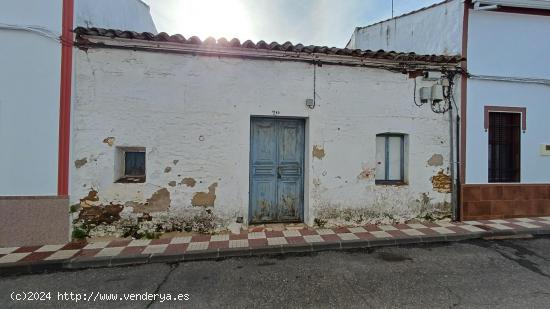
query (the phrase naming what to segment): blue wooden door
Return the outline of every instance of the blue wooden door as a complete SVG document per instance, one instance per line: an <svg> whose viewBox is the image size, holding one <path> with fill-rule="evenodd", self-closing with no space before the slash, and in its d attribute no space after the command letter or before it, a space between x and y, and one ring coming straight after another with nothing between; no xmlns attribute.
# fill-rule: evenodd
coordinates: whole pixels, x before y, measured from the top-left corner
<svg viewBox="0 0 550 309"><path fill-rule="evenodd" d="M299 119L265 118L259 117L251 119L250 186L250 202L249 221L253 223L272 222L295 222L303 220L303 187L304 155L304 121Z"/></svg>

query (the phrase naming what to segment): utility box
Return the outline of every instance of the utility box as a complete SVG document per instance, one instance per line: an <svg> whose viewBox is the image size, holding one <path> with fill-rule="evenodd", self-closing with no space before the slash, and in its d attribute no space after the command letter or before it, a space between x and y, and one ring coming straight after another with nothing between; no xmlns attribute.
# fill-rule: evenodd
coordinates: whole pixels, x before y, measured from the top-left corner
<svg viewBox="0 0 550 309"><path fill-rule="evenodd" d="M435 71L425 71L424 74L423 79L429 81L435 81L441 79L442 75L441 72Z"/></svg>
<svg viewBox="0 0 550 309"><path fill-rule="evenodd" d="M421 87L420 90L420 100L422 103L426 103L430 101L431 99L431 97L432 91L430 87Z"/></svg>
<svg viewBox="0 0 550 309"><path fill-rule="evenodd" d="M439 102L444 100L443 89L442 85L436 84L431 87L431 98L433 102Z"/></svg>
<svg viewBox="0 0 550 309"><path fill-rule="evenodd" d="M545 156L550 156L550 144L541 144L540 147L540 155Z"/></svg>

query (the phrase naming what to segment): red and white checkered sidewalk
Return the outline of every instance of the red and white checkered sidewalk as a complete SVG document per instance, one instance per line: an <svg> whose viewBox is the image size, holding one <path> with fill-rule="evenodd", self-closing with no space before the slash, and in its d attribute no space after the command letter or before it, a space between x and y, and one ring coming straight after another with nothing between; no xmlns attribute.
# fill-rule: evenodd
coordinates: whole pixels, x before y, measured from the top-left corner
<svg viewBox="0 0 550 309"><path fill-rule="evenodd" d="M178 255L193 252L220 250L231 250L280 247L305 244L339 243L343 244L348 241L366 240L373 243L383 240L417 238L442 235L458 235L479 234L483 232L494 231L526 232L543 229L550 230L550 217L535 217L525 218L455 222L423 223L387 225L369 225L358 227L343 227L328 229L316 229L308 228L277 231L269 230L246 232L239 234L199 235L159 239L116 240L108 242L73 242L61 245L50 245L23 247L0 248L0 267L10 265L29 263L38 263L42 261L68 261L80 258L94 258L140 256Z"/></svg>

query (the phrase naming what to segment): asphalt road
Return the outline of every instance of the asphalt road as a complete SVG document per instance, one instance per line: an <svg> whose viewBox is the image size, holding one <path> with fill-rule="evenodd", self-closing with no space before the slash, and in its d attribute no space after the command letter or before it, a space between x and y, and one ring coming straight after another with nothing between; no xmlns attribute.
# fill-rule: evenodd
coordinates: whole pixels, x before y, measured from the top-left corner
<svg viewBox="0 0 550 309"><path fill-rule="evenodd" d="M0 278L0 308L67 308L71 307L100 308L246 308L256 307L269 308L465 308L550 308L550 238L532 239L463 242L441 245L384 248L346 252L326 252L299 256L238 258L219 261L190 262L176 265L154 264L131 267L95 269L47 274ZM135 293L146 299L146 293L170 294L172 298L179 297L185 300L159 302L161 300L75 301L77 296L118 293L119 300L126 293ZM50 292L51 300L37 301L11 301L12 292L30 292L46 292L32 295L44 298ZM67 300L73 293L73 300L58 301L58 292L67 293Z"/></svg>

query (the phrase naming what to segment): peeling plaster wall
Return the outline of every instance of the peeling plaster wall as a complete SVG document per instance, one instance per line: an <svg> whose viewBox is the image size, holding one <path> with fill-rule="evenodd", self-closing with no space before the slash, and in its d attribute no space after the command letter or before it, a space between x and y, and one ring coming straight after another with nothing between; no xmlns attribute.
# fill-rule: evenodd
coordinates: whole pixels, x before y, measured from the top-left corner
<svg viewBox="0 0 550 309"><path fill-rule="evenodd" d="M413 14L393 19L362 28L356 28L347 46L349 48L353 48L377 50L381 49L405 52L413 52L423 54L440 54L455 55L461 53L462 15L463 15L462 2L464 1L454 0Z"/></svg>
<svg viewBox="0 0 550 309"><path fill-rule="evenodd" d="M145 203L157 190L166 189L170 194L170 212L208 207L228 224L240 217L248 218L250 115L272 115L275 110L283 117L306 117L305 222L312 225L315 218L328 213L340 214L347 209L358 209L364 213L374 209L394 213L397 220L418 216L421 208L448 203L451 195L434 191L431 178L441 170L448 171L448 116L435 114L426 106L419 108L412 103L413 81L405 75L374 69L326 65L317 68L316 108L312 110L305 106L305 100L313 96L313 66L305 63L179 55L104 49L76 51L76 99L74 105L74 128L72 157L80 160L87 158L87 164L72 167L71 182L71 203L78 203L92 188L98 191L99 203L110 204ZM376 133L392 132L408 134L408 185L396 187L375 185L374 180ZM147 160L146 183L131 184L114 183L116 146L145 147ZM427 162L435 154L443 154L443 165L431 167ZM103 142L106 137L114 137L113 146ZM419 80L418 87L431 85Z"/></svg>

